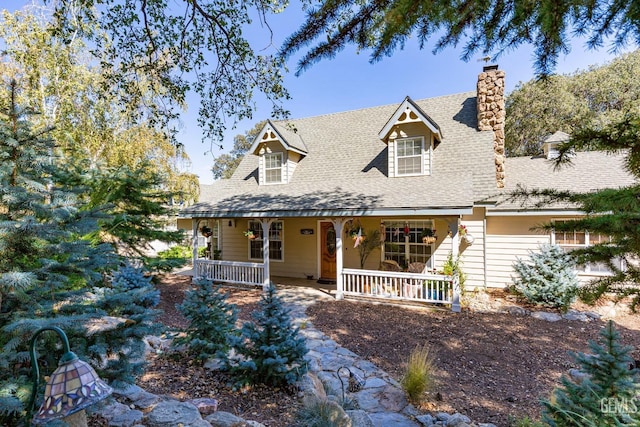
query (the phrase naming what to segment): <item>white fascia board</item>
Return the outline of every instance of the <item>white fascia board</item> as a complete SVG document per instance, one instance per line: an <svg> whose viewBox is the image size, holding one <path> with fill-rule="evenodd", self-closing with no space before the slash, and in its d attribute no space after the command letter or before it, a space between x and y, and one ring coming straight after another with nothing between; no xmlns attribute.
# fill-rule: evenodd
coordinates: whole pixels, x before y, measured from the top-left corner
<svg viewBox="0 0 640 427"><path fill-rule="evenodd" d="M553 216L562 215L581 216L585 215L585 211L571 210L563 210L557 209L559 210L505 210L499 211L491 210L487 210L486 216L529 216Z"/></svg>
<svg viewBox="0 0 640 427"><path fill-rule="evenodd" d="M473 207L461 207L459 208L429 209L370 209L336 210L329 209L319 210L300 210L246 211L240 212L218 211L196 212L189 214L179 214L179 218L209 218L213 217L234 218L240 218L305 217L337 217L370 216L405 217L412 216L436 216L469 215L473 213Z"/></svg>
<svg viewBox="0 0 640 427"><path fill-rule="evenodd" d="M420 107L415 104L409 97L406 97L379 133L378 136L380 140L385 140L400 117L407 109L411 109L426 126L430 129L432 133L436 134L441 141L442 137L441 131L435 122L422 111Z"/></svg>

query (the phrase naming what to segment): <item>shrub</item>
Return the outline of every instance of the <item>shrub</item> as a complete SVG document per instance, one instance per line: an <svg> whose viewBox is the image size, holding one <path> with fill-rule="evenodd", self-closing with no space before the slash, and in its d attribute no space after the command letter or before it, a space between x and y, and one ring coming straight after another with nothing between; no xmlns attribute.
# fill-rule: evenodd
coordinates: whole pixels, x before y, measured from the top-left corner
<svg viewBox="0 0 640 427"><path fill-rule="evenodd" d="M640 391L640 380L635 369L629 369L633 361L630 354L632 349L619 343L620 336L613 326L613 322L609 321L606 327L602 329L599 344L593 341L589 343L592 354L575 353L575 358L581 370L588 375L580 381L573 381L565 376L561 378L561 387L555 389L551 400L541 402L544 407L543 421L552 426L574 426L595 427L618 426L640 426L640 414L638 410L637 396Z"/></svg>
<svg viewBox="0 0 640 427"><path fill-rule="evenodd" d="M299 424L308 427L346 427L351 425L351 420L342 409L339 404L331 400L318 398L305 400L304 404L297 413L297 420Z"/></svg>
<svg viewBox="0 0 640 427"><path fill-rule="evenodd" d="M173 342L177 345L186 344L189 352L202 362L212 357L224 356L229 348L229 335L233 334L237 317L237 307L227 302L228 295L220 290L220 285L214 285L212 281L200 278L195 280L195 288L186 292L184 302L176 307L190 322L184 337L178 338Z"/></svg>
<svg viewBox="0 0 640 427"><path fill-rule="evenodd" d="M529 262L519 259L514 263L514 270L519 276L513 279L515 292L521 295L530 302L543 306L559 308L566 310L576 297L579 283L574 268L574 263L570 255L557 245L542 245L539 252L531 252Z"/></svg>
<svg viewBox="0 0 640 427"><path fill-rule="evenodd" d="M411 400L415 402L421 401L425 393L433 389L436 385L436 381L434 371L433 359L431 355L429 346L426 344L421 347L417 347L410 353L405 372L401 380L401 384Z"/></svg>
<svg viewBox="0 0 640 427"><path fill-rule="evenodd" d="M193 256L193 252L191 248L187 246L183 246L177 245L166 250L158 252L158 257L162 259L189 259Z"/></svg>
<svg viewBox="0 0 640 427"><path fill-rule="evenodd" d="M448 275L452 275L456 272L458 272L459 280L460 293L463 294L465 289L466 274L462 270L462 262L459 254L454 261L452 252L449 252L446 260L443 265L442 270L442 274Z"/></svg>
<svg viewBox="0 0 640 427"><path fill-rule="evenodd" d="M293 327L289 314L289 310L285 308L283 302L276 294L276 287L271 283L260 299L258 310L252 314L255 322L247 322L243 324L240 337L232 337L232 348L240 356L226 361L225 366L236 379L237 385L243 385L260 383L273 386L280 386L291 385L307 372L308 367L304 357L307 351L304 337L298 336L299 329Z"/></svg>
<svg viewBox="0 0 640 427"><path fill-rule="evenodd" d="M529 417L525 416L524 418L516 419L511 416L509 418L509 427L544 427L546 426L542 422L531 419Z"/></svg>

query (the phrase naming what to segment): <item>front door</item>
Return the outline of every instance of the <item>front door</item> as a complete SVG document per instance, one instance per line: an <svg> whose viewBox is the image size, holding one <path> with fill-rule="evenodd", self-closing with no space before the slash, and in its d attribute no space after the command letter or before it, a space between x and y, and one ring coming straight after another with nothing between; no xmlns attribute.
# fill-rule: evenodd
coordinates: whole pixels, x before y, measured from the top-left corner
<svg viewBox="0 0 640 427"><path fill-rule="evenodd" d="M320 280L334 282L336 281L336 233L333 224L330 222L321 222L321 259Z"/></svg>

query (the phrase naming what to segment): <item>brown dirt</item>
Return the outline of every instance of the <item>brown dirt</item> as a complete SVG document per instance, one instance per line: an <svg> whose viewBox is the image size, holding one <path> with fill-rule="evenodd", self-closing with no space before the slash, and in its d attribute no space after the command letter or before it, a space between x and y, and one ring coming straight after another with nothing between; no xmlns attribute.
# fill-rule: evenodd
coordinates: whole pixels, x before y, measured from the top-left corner
<svg viewBox="0 0 640 427"><path fill-rule="evenodd" d="M477 422L490 422L500 426L508 426L511 418L538 417L540 408L538 400L549 396L562 374L575 365L569 351L588 351L588 340L596 339L605 321L571 321L547 322L530 317L498 313L482 313L466 310L458 314L442 309L414 308L349 301L331 301L311 306L307 312L312 324L346 348L371 361L397 379L401 377L409 353L416 347L428 343L435 358L437 387L419 408L428 411L462 412ZM274 390L264 387L235 391L226 385L228 378L221 374L212 374L184 359L176 360L166 357L152 357L145 376L137 384L153 393L169 395L182 400L198 397L211 397L219 400L219 409L261 422L267 426L292 426L299 405L295 393L285 390ZM156 286L161 290L161 322L172 328L179 328L187 323L175 308L190 285L190 277L173 275L162 276ZM640 317L618 309L615 318L623 343L634 346L634 359L640 359ZM248 320L260 296L260 290L229 289L229 302L239 305L241 320ZM492 304L514 304L498 294L491 297Z"/></svg>

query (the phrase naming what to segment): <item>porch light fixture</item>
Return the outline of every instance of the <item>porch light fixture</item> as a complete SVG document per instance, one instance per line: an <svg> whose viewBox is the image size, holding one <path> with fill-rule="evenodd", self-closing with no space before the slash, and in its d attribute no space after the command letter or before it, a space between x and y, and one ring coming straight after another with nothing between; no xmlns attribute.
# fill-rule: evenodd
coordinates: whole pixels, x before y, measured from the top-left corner
<svg viewBox="0 0 640 427"><path fill-rule="evenodd" d="M39 380L39 370L35 350L36 338L43 331L53 331L57 333L63 342L65 352L59 361L57 369L52 373L45 387L44 400L40 408L33 417L32 423L36 425L44 424L53 420L62 419L72 426L88 426L84 409L107 397L113 392L112 388L99 378L94 369L87 363L80 360L77 355L70 351L69 342L65 333L59 327L45 327L38 330L31 339L30 349L33 383L33 388L31 398L28 407L29 414L33 413Z"/></svg>

